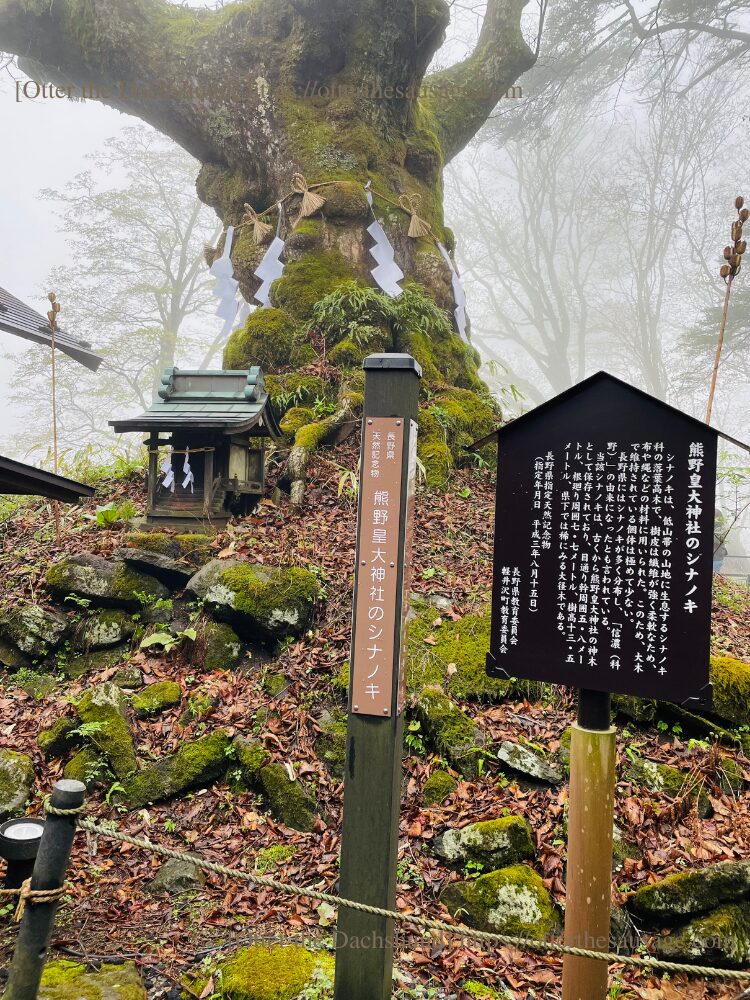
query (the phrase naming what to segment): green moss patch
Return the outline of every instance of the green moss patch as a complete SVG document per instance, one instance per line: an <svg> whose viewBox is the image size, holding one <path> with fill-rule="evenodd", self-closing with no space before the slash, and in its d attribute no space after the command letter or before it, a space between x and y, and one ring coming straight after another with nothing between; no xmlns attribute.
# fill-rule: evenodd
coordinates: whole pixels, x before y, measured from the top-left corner
<svg viewBox="0 0 750 1000"><path fill-rule="evenodd" d="M471 862L483 865L487 870L507 867L532 858L535 853L530 824L521 816L508 816L469 825L460 829L447 829L434 843L435 852L446 863L459 867Z"/></svg>
<svg viewBox="0 0 750 1000"><path fill-rule="evenodd" d="M638 888L629 900L629 908L640 918L649 921L652 926L678 922L686 918L707 912L724 903L737 902L750 896L750 862L725 862L703 868L670 875L660 881Z"/></svg>
<svg viewBox="0 0 750 1000"><path fill-rule="evenodd" d="M263 874L276 868L295 856L296 852L296 848L292 845L288 845L276 844L264 849L260 850L255 857L255 862L254 866L257 873Z"/></svg>
<svg viewBox="0 0 750 1000"><path fill-rule="evenodd" d="M286 263L283 275L271 286L271 296L274 304L299 320L310 320L316 303L327 295L339 284L354 277L353 267L338 250L319 250L306 254L302 259Z"/></svg>
<svg viewBox="0 0 750 1000"><path fill-rule="evenodd" d="M219 730L197 740L183 744L176 753L150 764L123 782L124 789L122 795L132 808L140 808L151 802L162 801L189 790L207 785L225 773L229 759L231 740L226 732Z"/></svg>
<svg viewBox="0 0 750 1000"><path fill-rule="evenodd" d="M85 966L73 961L57 960L46 963L42 976L38 1000L116 1000L146 1000L146 991L135 965L130 962L119 965L103 964L98 971L89 971Z"/></svg>
<svg viewBox="0 0 750 1000"><path fill-rule="evenodd" d="M121 689L109 681L86 691L77 706L77 710L81 723L80 731L102 754L119 780L123 780L136 770L136 758L133 740L126 717L126 698Z"/></svg>
<svg viewBox="0 0 750 1000"><path fill-rule="evenodd" d="M502 933L542 939L554 931L558 922L554 905L540 877L526 865L516 865L483 875L473 880L449 884L441 894L441 899L453 916L472 927Z"/></svg>
<svg viewBox="0 0 750 1000"><path fill-rule="evenodd" d="M442 619L436 609L429 607L419 611L409 624L407 646L407 686L412 693L428 685L440 685L452 696L462 699L498 701L509 691L509 682L489 678L486 673L486 658L490 642L490 609L480 616L466 615L457 622Z"/></svg>
<svg viewBox="0 0 750 1000"><path fill-rule="evenodd" d="M32 759L27 755L10 750L0 748L0 821L23 812L27 802L31 795L34 782L34 772Z"/></svg>
<svg viewBox="0 0 750 1000"><path fill-rule="evenodd" d="M132 697L131 705L136 716L143 719L158 715L170 708L180 704L182 695L180 685L172 681L164 680L150 685Z"/></svg>
<svg viewBox="0 0 750 1000"><path fill-rule="evenodd" d="M314 354L304 338L303 331L290 313L280 308L263 307L257 310L250 315L243 327L233 332L226 345L223 359L224 369L242 370L259 365L267 372L274 372L307 363L314 359Z"/></svg>
<svg viewBox="0 0 750 1000"><path fill-rule="evenodd" d="M713 711L723 719L735 725L750 725L750 664L730 656L710 657L710 679L713 686Z"/></svg>
<svg viewBox="0 0 750 1000"><path fill-rule="evenodd" d="M744 903L737 905L728 905L720 907L709 915L697 918L684 927L666 937L656 939L656 948L658 957L672 961L692 962L715 966L744 967L750 959L750 904Z"/></svg>
<svg viewBox="0 0 750 1000"><path fill-rule="evenodd" d="M428 738L438 753L445 757L461 774L468 778L477 777L479 752L486 739L469 717L448 697L441 690L434 688L427 688L420 693L416 700L416 710Z"/></svg>
<svg viewBox="0 0 750 1000"><path fill-rule="evenodd" d="M266 640L277 640L289 635L298 635L308 628L312 618L313 605L320 592L318 580L310 571L298 568L269 567L232 560L214 560L201 569L190 581L189 588L196 596L204 600L211 613L220 620L229 622L239 635L247 639Z"/></svg>
<svg viewBox="0 0 750 1000"><path fill-rule="evenodd" d="M426 805L436 805L440 804L448 798L453 792L457 786L457 782L448 772L440 770L435 770L429 777L423 786L422 791L423 800Z"/></svg>
<svg viewBox="0 0 750 1000"><path fill-rule="evenodd" d="M303 832L310 832L315 822L315 803L304 791L299 781L292 781L282 764L271 763L264 766L259 772L260 782L268 798L274 816L286 825Z"/></svg>
<svg viewBox="0 0 750 1000"><path fill-rule="evenodd" d="M206 621L203 626L199 647L199 659L205 670L227 670L235 668L242 659L243 649L242 643L234 630L227 623Z"/></svg>
<svg viewBox="0 0 750 1000"><path fill-rule="evenodd" d="M691 803L697 803L698 815L704 818L710 814L712 807L707 793L700 778L690 772L684 772L669 765L653 762L640 757L627 763L625 774L629 779L655 792L677 799L687 798Z"/></svg>
<svg viewBox="0 0 750 1000"><path fill-rule="evenodd" d="M62 716L49 726L39 730L37 739L39 747L44 757L48 760L62 757L72 747L80 743L80 736L73 734L80 723L72 716Z"/></svg>
<svg viewBox="0 0 750 1000"><path fill-rule="evenodd" d="M230 959L220 965L218 979L221 996L227 1000L294 1000L306 986L315 981L318 969L329 979L333 977L334 957L323 952L314 952L297 945L267 947L258 945L238 950Z"/></svg>

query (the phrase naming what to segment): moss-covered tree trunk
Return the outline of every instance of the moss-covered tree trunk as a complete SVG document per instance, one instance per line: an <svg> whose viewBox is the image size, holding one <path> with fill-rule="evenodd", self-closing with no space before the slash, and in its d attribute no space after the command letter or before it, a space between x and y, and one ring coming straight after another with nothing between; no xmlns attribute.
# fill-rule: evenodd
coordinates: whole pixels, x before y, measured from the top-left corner
<svg viewBox="0 0 750 1000"><path fill-rule="evenodd" d="M334 435L357 405L357 380L347 377L371 350L410 350L421 362L431 390L459 387L464 394L449 394L423 419L422 453L434 482L441 479L450 460L448 447L480 433L491 420L476 373L477 359L449 326L454 306L450 270L437 249L435 239L451 249L452 239L442 220L442 174L445 163L470 140L505 91L534 60L519 30L523 0L489 0L477 48L464 62L425 79L426 69L443 41L450 9L445 0L257 0L229 3L218 11L194 10L155 0L0 0L0 48L18 54L21 68L35 78L68 86L145 120L181 144L202 162L196 189L226 225L241 225L247 204L259 213L291 192L293 175L300 171L310 185L334 182L316 189L326 203L311 217L300 217L300 195L285 200L279 231L286 242L284 275L272 286L272 307L257 311L227 345L225 366L259 363L278 376L271 384L282 405L297 404L286 425L299 439L292 453L290 478L299 484L310 448ZM382 296L357 296L348 282L371 287L368 226L372 218L363 187L369 180L375 194L374 209L395 247L397 264L416 285L393 311ZM249 224L238 229L231 256L243 295L250 301L260 282L253 275L279 220L269 212L271 231L259 245ZM394 204L403 195L420 196L419 214L429 225L432 236L409 238L409 214ZM314 306L344 284L346 295L333 301L323 336L312 335ZM323 354L335 370L324 386L304 379L304 366ZM338 382L337 398L331 401L331 384Z"/></svg>

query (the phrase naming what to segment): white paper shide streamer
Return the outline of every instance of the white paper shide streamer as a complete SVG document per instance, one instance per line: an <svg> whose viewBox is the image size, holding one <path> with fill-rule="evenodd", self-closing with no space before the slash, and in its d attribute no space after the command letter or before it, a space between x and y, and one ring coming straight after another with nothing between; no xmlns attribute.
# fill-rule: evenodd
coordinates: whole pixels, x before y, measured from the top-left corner
<svg viewBox="0 0 750 1000"><path fill-rule="evenodd" d="M189 456L189 448L186 448L183 466L183 473L185 477L182 484L183 489L187 489L189 485L192 494L194 491L194 475L190 465Z"/></svg>
<svg viewBox="0 0 750 1000"><path fill-rule="evenodd" d="M210 273L217 279L212 293L220 300L216 310L216 315L222 318L224 322L221 337L227 337L234 326L239 304L239 288L238 283L233 276L233 267L230 256L234 232L234 227L228 226L226 234L223 252L210 267Z"/></svg>
<svg viewBox="0 0 750 1000"><path fill-rule="evenodd" d="M170 489L174 494L175 488L175 478L174 471L172 467L172 456L170 452L165 457L161 464L160 469L164 476L161 486L166 489Z"/></svg>
<svg viewBox="0 0 750 1000"><path fill-rule="evenodd" d="M377 285L388 295L394 298L401 294L402 290L398 283L405 275L394 260L394 249L380 223L375 219L366 231L376 243L369 251L377 263L376 267L371 270L371 274ZM370 181L365 185L366 197L372 211L373 196L369 189Z"/></svg>
<svg viewBox="0 0 750 1000"><path fill-rule="evenodd" d="M285 244L278 234L280 227L282 207L280 202L278 206L279 216L279 226L275 237L270 244L254 274L261 281L261 285L255 293L254 297L261 305L266 306L270 305L270 289L273 282L282 276L284 265L280 260Z"/></svg>
<svg viewBox="0 0 750 1000"><path fill-rule="evenodd" d="M452 288L456 306L454 313L457 328L461 336L466 340L466 296L457 270L446 248L439 241L437 245L440 252L450 269L452 277Z"/></svg>

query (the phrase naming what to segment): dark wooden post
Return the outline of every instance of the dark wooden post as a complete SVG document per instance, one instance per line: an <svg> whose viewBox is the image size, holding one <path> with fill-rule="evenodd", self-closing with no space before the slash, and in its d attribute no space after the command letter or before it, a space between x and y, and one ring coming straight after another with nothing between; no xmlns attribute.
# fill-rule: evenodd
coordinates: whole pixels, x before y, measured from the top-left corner
<svg viewBox="0 0 750 1000"><path fill-rule="evenodd" d="M582 689L579 694L578 719L572 728L570 763L570 785L564 944L598 951L608 951L609 941L616 737L610 718L610 693ZM606 1000L608 987L608 965L604 961L565 955L563 963L563 1000Z"/></svg>
<svg viewBox="0 0 750 1000"><path fill-rule="evenodd" d="M59 900L27 904L21 923L3 1000L36 1000ZM31 890L52 890L63 887L76 829L76 816L60 816L48 814L33 871ZM77 809L84 803L85 785L78 781L62 779L54 784L50 805L59 809Z"/></svg>
<svg viewBox="0 0 750 1000"><path fill-rule="evenodd" d="M402 767L403 735L401 659L402 626L408 600L410 469L413 478L421 368L410 355L386 354L365 358L365 393L354 608L341 863L340 896L391 910L395 907L398 836ZM363 587L370 588L370 536L364 537L369 525L362 503L373 468L364 444L376 418L399 418L395 432L402 435L397 549L388 561L393 570L395 614L387 620L393 623L392 648L388 640L389 703L369 709L361 696L369 674L356 678L357 650L363 639L358 630L368 630L368 614L362 614ZM341 907L338 914L334 1000L383 1000L391 996L394 943L393 921Z"/></svg>
<svg viewBox="0 0 750 1000"><path fill-rule="evenodd" d="M152 431L146 441L149 453L148 458L148 492L147 515L153 511L156 501L159 470L158 461L158 449L159 435L157 431Z"/></svg>

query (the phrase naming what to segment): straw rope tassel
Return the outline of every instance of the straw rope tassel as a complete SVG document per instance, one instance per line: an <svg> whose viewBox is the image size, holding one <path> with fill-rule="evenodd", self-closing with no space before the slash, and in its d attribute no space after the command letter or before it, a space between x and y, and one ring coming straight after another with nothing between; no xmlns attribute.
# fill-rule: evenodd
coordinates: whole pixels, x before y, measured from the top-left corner
<svg viewBox="0 0 750 1000"><path fill-rule="evenodd" d="M272 226L262 221L259 215L249 204L244 203L244 214L241 221L241 225L252 225L253 229L253 242L257 245L263 243L273 230Z"/></svg>
<svg viewBox="0 0 750 1000"><path fill-rule="evenodd" d="M427 222L418 215L418 211L421 205L421 197L418 193L402 195L399 200L400 207L411 215L408 236L415 239L427 236L431 234L431 229Z"/></svg>
<svg viewBox="0 0 750 1000"><path fill-rule="evenodd" d="M300 217L306 217L312 215L320 209L325 203L326 199L316 193L309 190L307 182L304 176L299 173L294 173L292 180L292 184L294 192L302 196L300 211Z"/></svg>

